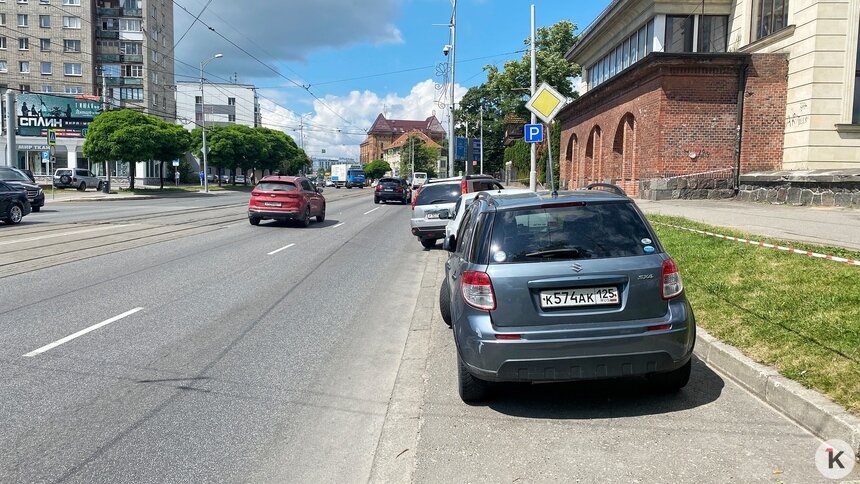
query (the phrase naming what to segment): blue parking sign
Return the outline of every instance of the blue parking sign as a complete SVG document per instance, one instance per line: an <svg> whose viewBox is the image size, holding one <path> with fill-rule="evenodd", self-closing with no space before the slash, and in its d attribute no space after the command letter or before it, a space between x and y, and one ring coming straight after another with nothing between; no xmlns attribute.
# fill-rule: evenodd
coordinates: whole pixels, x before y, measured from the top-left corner
<svg viewBox="0 0 860 484"><path fill-rule="evenodd" d="M543 124L525 124L524 127L524 138L527 143L538 143L543 141L543 136L544 128Z"/></svg>

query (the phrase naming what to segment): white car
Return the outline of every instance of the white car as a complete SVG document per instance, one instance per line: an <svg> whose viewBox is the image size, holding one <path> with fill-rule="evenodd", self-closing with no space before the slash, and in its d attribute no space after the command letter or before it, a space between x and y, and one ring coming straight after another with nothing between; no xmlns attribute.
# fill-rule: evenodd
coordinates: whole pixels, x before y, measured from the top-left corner
<svg viewBox="0 0 860 484"><path fill-rule="evenodd" d="M427 173L423 172L415 172L412 177L412 187L415 188L422 186L427 181L428 177Z"/></svg>
<svg viewBox="0 0 860 484"><path fill-rule="evenodd" d="M449 221L446 227L446 231L445 238L447 239L451 235L456 234L463 219L467 208L469 207L474 199L480 192L471 192L461 195L458 199L454 207L453 212L449 213ZM499 194L508 195L513 195L525 193L531 193L531 190L522 188L512 188L514 189L495 190L492 192L495 197Z"/></svg>

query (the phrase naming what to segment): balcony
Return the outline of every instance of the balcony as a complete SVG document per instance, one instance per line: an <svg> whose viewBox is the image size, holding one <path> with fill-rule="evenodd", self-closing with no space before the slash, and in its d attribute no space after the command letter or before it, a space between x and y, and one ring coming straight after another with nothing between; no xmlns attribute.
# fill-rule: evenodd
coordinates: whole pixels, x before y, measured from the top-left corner
<svg viewBox="0 0 860 484"><path fill-rule="evenodd" d="M107 63L120 62L121 58L120 54L116 53L117 54L111 53L97 53L95 57L97 63Z"/></svg>
<svg viewBox="0 0 860 484"><path fill-rule="evenodd" d="M123 8L122 11L122 15L125 17L135 17L142 18L143 16L143 9Z"/></svg>
<svg viewBox="0 0 860 484"><path fill-rule="evenodd" d="M143 78L117 77L109 77L105 79L107 85L112 87L121 86L143 86Z"/></svg>
<svg viewBox="0 0 860 484"><path fill-rule="evenodd" d="M126 55L122 55L122 62L127 63L143 63L143 55L141 54L124 54Z"/></svg>
<svg viewBox="0 0 860 484"><path fill-rule="evenodd" d="M100 39L119 39L119 31L113 31L107 30L97 29L96 33L96 37Z"/></svg>
<svg viewBox="0 0 860 484"><path fill-rule="evenodd" d="M121 8L109 8L101 7L97 9L97 15L101 17L120 17L122 12Z"/></svg>

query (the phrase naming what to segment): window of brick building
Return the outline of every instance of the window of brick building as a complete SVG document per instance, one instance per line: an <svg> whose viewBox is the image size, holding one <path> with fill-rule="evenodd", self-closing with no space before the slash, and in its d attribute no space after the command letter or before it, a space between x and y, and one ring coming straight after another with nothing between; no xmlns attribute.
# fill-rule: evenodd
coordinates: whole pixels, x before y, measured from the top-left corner
<svg viewBox="0 0 860 484"><path fill-rule="evenodd" d="M693 52L693 16L666 16L666 22L665 45L665 52L677 53L686 52Z"/></svg>
<svg viewBox="0 0 860 484"><path fill-rule="evenodd" d="M697 52L726 52L727 45L728 25L728 16L717 16L706 15L700 16L698 38Z"/></svg>
<svg viewBox="0 0 860 484"><path fill-rule="evenodd" d="M754 10L752 34L752 40L754 41L772 34L788 26L788 14L789 0L757 0L754 5Z"/></svg>

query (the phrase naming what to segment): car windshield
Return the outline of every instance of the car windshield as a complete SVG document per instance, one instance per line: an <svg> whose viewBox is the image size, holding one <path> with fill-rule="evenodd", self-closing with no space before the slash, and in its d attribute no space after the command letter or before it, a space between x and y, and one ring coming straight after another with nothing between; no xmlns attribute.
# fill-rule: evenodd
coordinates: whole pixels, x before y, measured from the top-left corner
<svg viewBox="0 0 860 484"><path fill-rule="evenodd" d="M490 251L490 260L496 263L532 262L555 259L591 259L645 255L656 251L649 230L637 212L627 203L588 203L579 205L499 211L495 216Z"/></svg>
<svg viewBox="0 0 860 484"><path fill-rule="evenodd" d="M23 173L13 169L2 169L0 172L0 179L6 181L21 181L29 183L32 181Z"/></svg>
<svg viewBox="0 0 860 484"><path fill-rule="evenodd" d="M443 203L455 203L458 198L461 194L461 188L459 183L455 184L448 183L444 184L435 184L425 185L420 191L416 201L416 205L423 205Z"/></svg>
<svg viewBox="0 0 860 484"><path fill-rule="evenodd" d="M297 190L297 188L294 184L287 182L277 182L265 181L260 183L256 186L255 190L262 191L279 191L288 192Z"/></svg>

